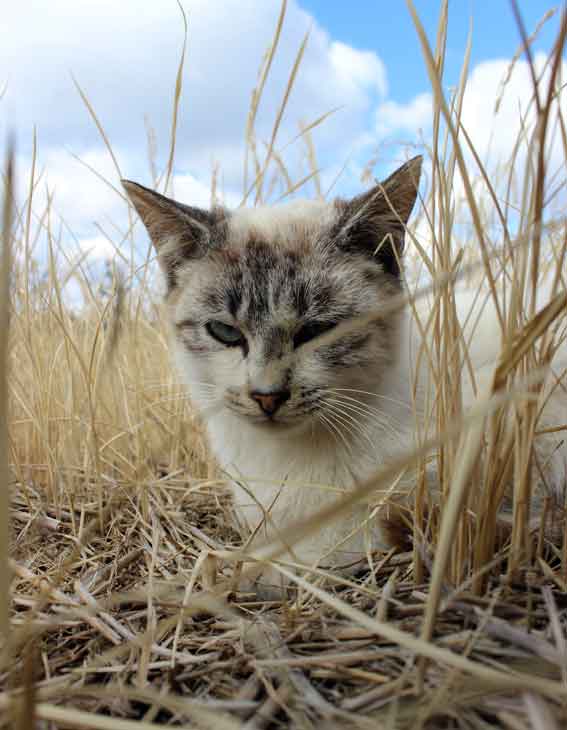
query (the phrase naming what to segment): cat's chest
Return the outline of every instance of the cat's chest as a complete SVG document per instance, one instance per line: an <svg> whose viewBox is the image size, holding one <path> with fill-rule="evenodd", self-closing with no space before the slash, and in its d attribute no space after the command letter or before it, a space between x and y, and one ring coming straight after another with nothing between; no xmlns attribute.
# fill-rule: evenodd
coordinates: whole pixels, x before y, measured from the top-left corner
<svg viewBox="0 0 567 730"><path fill-rule="evenodd" d="M231 480L236 504L241 507L255 504L275 513L293 511L310 512L338 496L371 473L374 461L367 452L354 459L350 458L330 439L321 439L306 432L301 438L275 438L271 435L265 435L259 430L247 428L226 420L209 424L210 442L220 467Z"/></svg>
<svg viewBox="0 0 567 730"><path fill-rule="evenodd" d="M323 439L307 432L300 437L292 438L263 433L261 429L250 428L237 422L225 420L225 422L209 424L209 433L211 445L221 468L233 476L239 475L252 483L260 481L279 483L286 481L313 482L334 485L335 489L348 488L359 475L353 469L351 462L331 439Z"/></svg>

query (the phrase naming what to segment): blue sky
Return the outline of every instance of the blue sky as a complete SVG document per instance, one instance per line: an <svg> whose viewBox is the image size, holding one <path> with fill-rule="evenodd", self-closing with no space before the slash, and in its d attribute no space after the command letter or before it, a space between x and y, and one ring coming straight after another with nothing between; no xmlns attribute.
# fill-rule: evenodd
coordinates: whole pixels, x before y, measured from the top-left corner
<svg viewBox="0 0 567 730"><path fill-rule="evenodd" d="M333 37L350 45L375 51L386 61L391 85L400 101L407 101L419 92L429 88L429 83L411 16L404 0L397 0L387 3L376 0L358 0L348 3L325 0L303 0L302 6L316 18L330 33ZM472 26L472 41L471 66L487 60L512 57L519 47L519 36L509 0L453 0L449 5L449 23L446 76L449 85L457 82L467 40ZM432 45L436 40L440 6L435 0L414 0L415 7ZM532 31L543 16L554 5L544 0L519 0L518 4L528 33ZM536 51L550 51L558 24L552 22L544 26L532 48Z"/></svg>
<svg viewBox="0 0 567 730"><path fill-rule="evenodd" d="M126 202L118 193L120 175L153 186L151 169L147 159L149 127L156 142L158 172L163 169L168 156L173 89L184 34L176 0L20 0L2 9L3 41L0 47L0 91L6 83L6 92L0 100L0 137L10 128L17 132L19 177L23 199L27 186L33 128L38 132L38 168L43 175L38 190L38 210L47 187L55 194L55 209L83 247L102 258L112 252L108 238L119 244L127 227ZM300 121L309 122L337 106L341 109L313 132L323 191L339 176L334 193L352 195L417 152L426 150L431 140L432 96L416 34L405 1L359 0L349 3L326 0L290 0L278 52L258 115L256 141L260 155L264 154L295 56L306 31L310 29L309 43L276 140L276 150L282 154L295 182L307 173L305 148L301 141L287 145L297 135ZM226 205L237 205L242 198L244 137L251 93L258 81L258 68L273 35L282 0L182 0L189 17L188 50L180 109L173 191L178 198L194 205L209 205L212 167L220 169L219 188ZM531 95L531 81L525 61L517 62L498 116L494 118L494 103L520 40L508 0L450 1L445 90L458 79L472 16L473 46L462 120L482 158L494 165L508 158ZM557 16L542 31L533 48L539 69L543 67L559 24ZM435 0L414 0L430 39L436 36L439 3ZM72 74L87 95L109 138L116 159L112 159L73 83ZM549 5L539 0L519 0L528 32L532 32ZM269 198L272 202L286 192L281 178ZM301 190L307 197L317 193L312 183ZM362 175L371 160L370 177ZM554 155L558 164L563 164L561 154ZM518 155L519 169L526 158Z"/></svg>

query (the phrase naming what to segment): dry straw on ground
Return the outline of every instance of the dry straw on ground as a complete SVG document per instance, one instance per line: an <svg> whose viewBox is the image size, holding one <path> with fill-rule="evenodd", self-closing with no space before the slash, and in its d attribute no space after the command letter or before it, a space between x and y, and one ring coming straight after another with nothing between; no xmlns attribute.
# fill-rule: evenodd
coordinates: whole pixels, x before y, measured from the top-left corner
<svg viewBox="0 0 567 730"><path fill-rule="evenodd" d="M373 555L361 578L347 580L315 570L296 575L269 545L262 555L297 584L297 597L267 604L233 590L232 576L242 569L240 540L230 526L230 501L206 449L200 426L171 372L153 280L150 251L141 268L135 254L140 227L132 216L116 254L126 266L126 280L114 275L111 292L94 292L80 260L67 266L51 201L38 208L35 152L25 204L14 199L11 166L4 175L3 259L0 304L1 497L0 514L0 725L18 728L149 728L168 723L190 728L432 728L540 730L567 726L567 541L549 541L525 509L532 490L531 447L538 434L538 400L518 397L527 388L537 396L537 378L567 330L565 298L567 238L564 215L556 200L565 200L565 163L558 173L545 160L551 139L567 155L561 67L567 29L565 17L548 16L560 29L543 78L539 78L530 58L530 39L518 20L526 57L533 71L533 94L511 161L497 172L483 167L460 120L469 50L465 54L461 84L447 100L442 82L447 24L447 3L442 4L437 42L432 50L409 0L435 98L430 178L418 228L435 244L428 250L413 227L414 269L424 268L434 304L430 321L435 347L428 353L437 373L438 397L432 408L442 485L441 508L430 506L422 483L418 483L412 512L413 550ZM304 144L310 167L297 182L286 168L280 126L308 38L301 45L266 148L255 137L255 121L285 18L285 1L274 37L263 63L248 119L244 193L249 203L282 198L303 186L322 194L311 133L326 119L303 120L295 144ZM497 296L502 316L503 354L483 408L463 422L459 377L468 360L453 307L453 284L463 275L479 283L479 296ZM169 161L155 185L164 190L172 181L183 58L176 82ZM501 540L495 514L511 476L515 485L510 535ZM79 316L65 304L64 276L79 282L88 305ZM535 294L542 276L553 282L548 301L536 305ZM350 499L388 483L391 473L380 473ZM7 342L8 264L12 251L11 328ZM111 146L84 90L79 91L111 154ZM40 241L47 240L45 277L36 269ZM472 220L466 241L459 238L458 217ZM512 305L504 312L500 292L505 280ZM295 539L318 524L299 524L289 535ZM528 159L522 179L514 174L518 157ZM319 519L335 519L348 505L340 504ZM453 207L457 178L464 193L459 208ZM406 459L421 465L425 447ZM564 533L564 519L557 515L557 534ZM150 170L156 170L149 134Z"/></svg>

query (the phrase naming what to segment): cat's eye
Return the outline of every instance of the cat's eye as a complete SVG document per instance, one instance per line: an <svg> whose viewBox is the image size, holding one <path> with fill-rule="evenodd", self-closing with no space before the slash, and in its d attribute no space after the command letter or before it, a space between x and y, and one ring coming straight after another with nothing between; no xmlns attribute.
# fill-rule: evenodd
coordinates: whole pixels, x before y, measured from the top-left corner
<svg viewBox="0 0 567 730"><path fill-rule="evenodd" d="M208 333L216 340L227 346L234 347L243 345L245 342L245 338L241 331L237 328L217 320L210 320L205 326Z"/></svg>
<svg viewBox="0 0 567 730"><path fill-rule="evenodd" d="M294 348L298 348L303 344L325 333L334 328L338 323L334 321L330 321L326 322L312 322L304 324L295 334L293 340Z"/></svg>

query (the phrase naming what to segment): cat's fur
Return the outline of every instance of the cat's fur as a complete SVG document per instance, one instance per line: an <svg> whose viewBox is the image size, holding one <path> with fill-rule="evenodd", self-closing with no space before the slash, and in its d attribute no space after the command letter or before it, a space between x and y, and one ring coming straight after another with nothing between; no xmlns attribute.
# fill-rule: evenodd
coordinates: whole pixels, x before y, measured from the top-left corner
<svg viewBox="0 0 567 730"><path fill-rule="evenodd" d="M189 389L192 401L204 419L213 452L221 468L231 477L237 513L258 542L276 537L289 525L314 513L416 443L416 419L422 415L428 390L426 372L418 378L421 386L415 393L415 361L420 336L410 310L388 311L389 303L404 291L400 269L406 224L416 199L422 159L416 157L371 191L349 201L300 201L267 208L207 211L184 206L127 180L123 184L155 244L168 286L166 301L172 326L174 357ZM303 563L336 566L355 562L371 547L385 544L377 519L360 529L368 514L367 504L353 510L349 518L322 527L315 536L297 545L286 555ZM499 337L493 313L487 309L480 318L482 332L471 339L471 358L477 375L489 374L498 352ZM559 434L545 442L547 485L558 495L567 484L567 451ZM544 421L559 424L567 411L565 389L549 402ZM225 324L238 329L242 339L228 346L210 334L212 325L226 335ZM349 330L340 324L384 309L385 317ZM458 306L465 320L470 308L471 295L464 295ZM262 403L272 408L282 403L272 416L263 412ZM465 400L472 400L472 389L465 384ZM268 583L275 576L262 576Z"/></svg>

